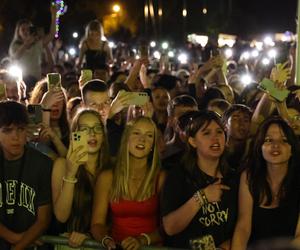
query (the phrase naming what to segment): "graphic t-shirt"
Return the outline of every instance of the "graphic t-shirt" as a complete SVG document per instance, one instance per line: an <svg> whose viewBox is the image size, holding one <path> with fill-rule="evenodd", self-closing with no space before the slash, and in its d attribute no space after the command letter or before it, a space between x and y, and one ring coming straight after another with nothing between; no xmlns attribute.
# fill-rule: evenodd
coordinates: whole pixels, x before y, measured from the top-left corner
<svg viewBox="0 0 300 250"><path fill-rule="evenodd" d="M222 179L222 184L228 185L231 189L228 191L224 191L220 202L209 203L201 207L188 226L184 230L177 234L172 236L166 236L165 245L172 247L183 248L189 248L189 240L197 238L208 234L213 236L216 246L231 238L236 220L237 210L238 175L233 171L229 171ZM213 177L207 175L196 166L193 174L189 174L182 166L178 166L169 172L168 176L164 185L161 198L162 216L164 216L176 210L189 200L197 190L203 188L216 181Z"/></svg>
<svg viewBox="0 0 300 250"><path fill-rule="evenodd" d="M3 160L3 156L0 165L0 221L9 229L17 233L25 232L31 225L33 225L37 218L38 207L52 203L51 202L51 180L52 162L50 159L39 152L29 147L26 147L24 160L23 158L11 161ZM0 250L9 249L7 242L2 239L0 239Z"/></svg>

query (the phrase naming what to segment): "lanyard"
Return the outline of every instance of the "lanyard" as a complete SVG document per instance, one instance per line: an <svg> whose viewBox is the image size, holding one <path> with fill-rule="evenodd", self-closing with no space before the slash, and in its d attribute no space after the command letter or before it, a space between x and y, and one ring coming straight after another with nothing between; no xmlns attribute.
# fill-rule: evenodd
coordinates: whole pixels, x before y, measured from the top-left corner
<svg viewBox="0 0 300 250"><path fill-rule="evenodd" d="M4 163L4 159L3 152L1 152L1 160L0 158L1 166L1 177L0 181L2 181L2 190L1 188L2 193L2 197L5 214L4 215L4 219L6 222L7 216L6 218L7 212L7 205L6 201L7 191L5 182L6 178ZM20 167L19 169L17 182L15 199L16 200L19 198L20 203L21 202L20 193L21 185L21 181L24 169L25 163L26 148L24 148L24 150L20 163ZM15 204L17 204L16 201L15 202ZM4 190L5 187L5 192ZM15 216L14 217L15 219Z"/></svg>

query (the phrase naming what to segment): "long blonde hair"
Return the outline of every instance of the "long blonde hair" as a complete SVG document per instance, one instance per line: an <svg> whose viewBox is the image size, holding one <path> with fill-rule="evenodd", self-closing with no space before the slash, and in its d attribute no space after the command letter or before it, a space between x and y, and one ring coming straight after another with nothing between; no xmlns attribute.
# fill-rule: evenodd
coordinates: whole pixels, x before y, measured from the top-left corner
<svg viewBox="0 0 300 250"><path fill-rule="evenodd" d="M137 194L134 199L137 201L141 201L151 197L155 194L156 190L156 182L159 171L160 165L159 157L157 147L157 129L155 124L151 118L145 117L139 117L132 120L127 124L123 134L116 164L114 171L114 174L111 195L111 201L117 201L124 197L130 197L129 186L129 172L130 168L129 159L129 137L134 126L140 121L146 121L152 124L154 128L154 138L152 147L152 151L148 154L147 169L148 167L144 181L139 189Z"/></svg>

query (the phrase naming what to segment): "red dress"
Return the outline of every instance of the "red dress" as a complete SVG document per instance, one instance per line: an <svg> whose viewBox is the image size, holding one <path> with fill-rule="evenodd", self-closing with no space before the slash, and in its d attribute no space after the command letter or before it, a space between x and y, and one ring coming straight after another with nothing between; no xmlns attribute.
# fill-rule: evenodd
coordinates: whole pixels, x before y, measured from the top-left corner
<svg viewBox="0 0 300 250"><path fill-rule="evenodd" d="M124 200L122 199L118 202L111 202L110 206L112 213L112 235L114 239L118 242L120 242L124 239L130 236L137 236L143 233L150 233L154 231L158 228L158 207L159 203L157 193L155 195L146 200L142 201L138 201Z"/></svg>

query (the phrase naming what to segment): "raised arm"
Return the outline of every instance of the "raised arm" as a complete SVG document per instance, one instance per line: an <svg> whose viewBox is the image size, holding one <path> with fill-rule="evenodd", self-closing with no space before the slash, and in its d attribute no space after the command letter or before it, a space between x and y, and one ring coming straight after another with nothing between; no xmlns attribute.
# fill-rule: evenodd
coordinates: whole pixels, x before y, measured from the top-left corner
<svg viewBox="0 0 300 250"><path fill-rule="evenodd" d="M239 193L239 198L238 205L239 203L238 214L238 219L236 224L232 241L231 250L246 250L248 241L251 233L252 223L252 217L253 199L251 193L250 193L247 179L247 175L246 171L244 171L241 176L240 180Z"/></svg>
<svg viewBox="0 0 300 250"><path fill-rule="evenodd" d="M91 232L93 236L96 240L101 242L104 236L108 234L108 227L106 223L109 206L110 199L109 194L112 186L113 174L111 170L106 170L101 173L98 177L96 182L93 207L91 223Z"/></svg>
<svg viewBox="0 0 300 250"><path fill-rule="evenodd" d="M50 10L51 14L51 22L50 29L49 33L48 33L44 36L42 42L43 40L43 45L46 46L54 39L56 30L56 16L57 10L56 5L51 4Z"/></svg>

